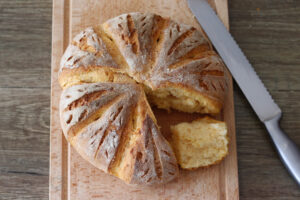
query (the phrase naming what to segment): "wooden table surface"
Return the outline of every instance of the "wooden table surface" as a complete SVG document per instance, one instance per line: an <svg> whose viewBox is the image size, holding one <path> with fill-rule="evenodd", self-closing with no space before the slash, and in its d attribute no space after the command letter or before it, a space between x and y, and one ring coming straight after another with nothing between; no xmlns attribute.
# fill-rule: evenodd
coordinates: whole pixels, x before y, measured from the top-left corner
<svg viewBox="0 0 300 200"><path fill-rule="evenodd" d="M48 199L49 149L50 85L50 72L52 0L29 0L25 1L15 0L0 0L0 7L0 199ZM300 0L229 0L230 28L232 33L280 107L283 111L284 115L281 125L291 138L300 146ZM235 84L235 105L237 136L239 175L240 199L258 200L267 199L300 199L300 192L299 188L289 175L279 160L274 148L268 135L241 92Z"/></svg>

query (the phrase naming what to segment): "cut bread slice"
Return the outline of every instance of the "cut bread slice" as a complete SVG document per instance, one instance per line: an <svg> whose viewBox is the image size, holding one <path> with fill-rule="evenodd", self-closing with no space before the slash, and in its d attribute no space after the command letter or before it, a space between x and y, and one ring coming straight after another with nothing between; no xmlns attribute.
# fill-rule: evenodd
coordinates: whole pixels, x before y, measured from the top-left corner
<svg viewBox="0 0 300 200"><path fill-rule="evenodd" d="M172 137L171 144L175 153L178 162L182 169L194 169L200 167L210 166L219 162L227 155L228 151L228 145L227 128L225 122L215 120L209 117L203 117L205 118L200 118L190 123L184 122L171 127Z"/></svg>

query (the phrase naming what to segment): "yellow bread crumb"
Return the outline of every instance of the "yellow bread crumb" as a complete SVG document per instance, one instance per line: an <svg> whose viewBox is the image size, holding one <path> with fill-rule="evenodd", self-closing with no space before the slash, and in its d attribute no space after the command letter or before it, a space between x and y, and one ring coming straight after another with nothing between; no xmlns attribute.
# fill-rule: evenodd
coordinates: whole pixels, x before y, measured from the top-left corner
<svg viewBox="0 0 300 200"><path fill-rule="evenodd" d="M158 108L169 110L172 108L183 112L194 113L194 112L203 113L208 113L215 114L219 113L222 107L222 103L217 101L191 89L179 85L173 85L169 84L167 87L163 87L155 90L148 89L147 86L145 90L149 101L153 104L157 105Z"/></svg>
<svg viewBox="0 0 300 200"><path fill-rule="evenodd" d="M219 162L227 155L228 151L228 147L227 128L225 122L218 121L213 119L209 117L203 117L205 118L200 118L190 123L186 122L171 126L172 138L171 144L173 148L178 162L182 169L192 169L200 167L209 166L215 164Z"/></svg>

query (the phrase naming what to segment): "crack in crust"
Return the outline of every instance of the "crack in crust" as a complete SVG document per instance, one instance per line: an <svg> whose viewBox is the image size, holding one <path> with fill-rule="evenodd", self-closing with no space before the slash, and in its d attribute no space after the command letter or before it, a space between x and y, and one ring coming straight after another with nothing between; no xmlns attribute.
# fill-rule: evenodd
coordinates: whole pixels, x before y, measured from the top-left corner
<svg viewBox="0 0 300 200"><path fill-rule="evenodd" d="M168 51L167 55L169 56L169 55L173 53L180 44L188 37L192 35L192 33L196 30L193 26L192 28L184 33L176 39ZM180 32L179 30L181 29L177 28L178 32ZM171 34L170 37L171 39ZM179 27L178 25L177 27Z"/></svg>
<svg viewBox="0 0 300 200"><path fill-rule="evenodd" d="M66 110L70 110L69 111L74 109L80 106L84 106L88 104L96 99L97 99L102 95L108 91L97 91L97 92L86 94L79 99L78 99L67 106Z"/></svg>
<svg viewBox="0 0 300 200"><path fill-rule="evenodd" d="M126 41L127 44L131 44L133 53L137 55L140 50L138 38L138 34L137 32L133 21L131 15L127 15L127 24L129 31L129 37ZM122 36L124 36L123 34Z"/></svg>

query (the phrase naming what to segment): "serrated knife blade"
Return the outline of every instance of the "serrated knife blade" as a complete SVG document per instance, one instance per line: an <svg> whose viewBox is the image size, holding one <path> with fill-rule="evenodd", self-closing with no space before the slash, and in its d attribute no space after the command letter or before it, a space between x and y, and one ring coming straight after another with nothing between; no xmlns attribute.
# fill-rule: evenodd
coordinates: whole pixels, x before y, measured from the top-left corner
<svg viewBox="0 0 300 200"><path fill-rule="evenodd" d="M293 141L290 140L279 127L279 120L281 116L281 111L277 104L276 104L249 62L244 54L241 50L238 45L210 6L206 0L188 0L189 7L203 29L206 33L221 57L237 83L248 100L250 104L259 118L265 125L269 132L282 160L299 185L300 185L300 151Z"/></svg>
<svg viewBox="0 0 300 200"><path fill-rule="evenodd" d="M216 49L229 69L232 75L243 92L256 113L259 117L261 121L265 121L272 118L280 113L281 111L268 92L243 53L223 24L216 15L215 13L206 1L202 0L189 0L190 8L203 28Z"/></svg>

